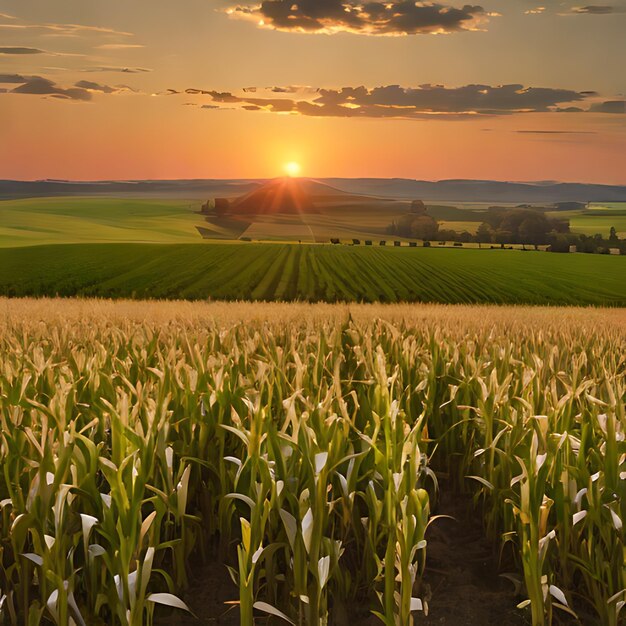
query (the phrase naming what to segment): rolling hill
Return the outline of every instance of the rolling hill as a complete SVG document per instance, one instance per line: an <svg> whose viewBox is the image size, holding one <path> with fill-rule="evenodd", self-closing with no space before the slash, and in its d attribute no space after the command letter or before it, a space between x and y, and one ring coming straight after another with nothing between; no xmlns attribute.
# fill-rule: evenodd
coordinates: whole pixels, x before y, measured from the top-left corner
<svg viewBox="0 0 626 626"><path fill-rule="evenodd" d="M395 178L391 179L369 178L321 178L314 182L348 194L365 195L393 198L419 198L425 201L491 202L543 202L548 203L569 201L626 202L626 186L577 183L547 182L515 182L480 180L453 180L429 181ZM8 198L81 195L130 196L140 195L147 197L205 199L216 196L237 197L252 192L269 181L265 179L209 179L205 180L105 181L86 182L49 180L27 181L0 180L0 198Z"/></svg>

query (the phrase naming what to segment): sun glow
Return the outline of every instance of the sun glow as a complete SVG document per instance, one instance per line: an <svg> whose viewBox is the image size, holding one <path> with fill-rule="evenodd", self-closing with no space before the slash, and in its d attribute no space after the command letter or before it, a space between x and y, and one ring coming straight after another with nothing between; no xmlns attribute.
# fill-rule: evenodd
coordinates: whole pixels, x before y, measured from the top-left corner
<svg viewBox="0 0 626 626"><path fill-rule="evenodd" d="M284 165L284 169L288 176L293 177L297 177L301 171L301 167L299 163L295 162L289 162Z"/></svg>

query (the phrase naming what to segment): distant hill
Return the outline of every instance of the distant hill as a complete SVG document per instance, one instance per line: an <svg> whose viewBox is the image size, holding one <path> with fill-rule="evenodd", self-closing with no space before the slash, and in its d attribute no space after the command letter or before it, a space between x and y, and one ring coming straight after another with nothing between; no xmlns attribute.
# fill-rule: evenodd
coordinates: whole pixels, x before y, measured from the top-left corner
<svg viewBox="0 0 626 626"><path fill-rule="evenodd" d="M375 179L370 178L358 179L328 178L323 181L348 192L394 198L419 198L426 201L489 202L522 203L542 202L546 203L563 202L626 202L626 185L620 186L578 183L540 182L509 182L482 180L458 180L424 181L405 179Z"/></svg>
<svg viewBox="0 0 626 626"><path fill-rule="evenodd" d="M385 198L410 199L416 198L432 202L550 203L559 202L626 202L626 186L577 183L562 183L550 181L526 182L509 182L482 180L457 180L425 181L406 179L359 178L355 179L336 178L301 181L301 189L313 197L330 197L339 194L347 194ZM251 193L272 181L248 179L224 180L212 180L102 181L92 182L53 181L0 181L0 199L32 197L77 195L134 196L207 200L211 197L238 197Z"/></svg>
<svg viewBox="0 0 626 626"><path fill-rule="evenodd" d="M92 196L166 198L203 199L218 196L232 197L244 194L257 188L265 181L246 179L231 180L227 179L202 179L197 180L93 181L65 181L57 180L23 181L0 180L0 199L12 199L34 197L73 196Z"/></svg>
<svg viewBox="0 0 626 626"><path fill-rule="evenodd" d="M314 194L318 189L318 184L312 181L289 178L278 178L268 182L230 203L228 214L235 215L289 214L315 213Z"/></svg>

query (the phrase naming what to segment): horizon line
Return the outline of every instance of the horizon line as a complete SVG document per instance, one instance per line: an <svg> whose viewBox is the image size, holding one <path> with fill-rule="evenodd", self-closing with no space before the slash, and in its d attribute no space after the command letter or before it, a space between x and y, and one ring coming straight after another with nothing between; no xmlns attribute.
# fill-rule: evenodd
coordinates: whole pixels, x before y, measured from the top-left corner
<svg viewBox="0 0 626 626"><path fill-rule="evenodd" d="M626 187L626 181L619 183L579 181L545 180L511 180L476 178L447 178L434 180L404 177L360 176L324 176L320 177L310 176L289 177L291 178L309 180L363 180L404 181L435 184L455 182L474 183L492 183L530 185L534 186L541 185L547 186L562 185L586 185L616 187ZM0 178L0 183L41 183L62 184L66 183L73 184L147 183L170 182L208 182L267 181L285 178L287 176L277 176L273 177L208 178L152 178L106 179L71 179L49 178L16 179L10 178Z"/></svg>

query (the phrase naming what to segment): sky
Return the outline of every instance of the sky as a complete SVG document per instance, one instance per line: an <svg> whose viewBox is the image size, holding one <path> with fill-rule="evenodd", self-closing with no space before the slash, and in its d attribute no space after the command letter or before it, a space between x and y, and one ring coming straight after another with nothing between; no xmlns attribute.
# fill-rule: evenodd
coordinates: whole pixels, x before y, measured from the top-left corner
<svg viewBox="0 0 626 626"><path fill-rule="evenodd" d="M0 179L64 179L81 180L211 178L263 178L283 175L285 163L299 163L302 175L313 177L397 177L433 180L460 178L529 181L552 180L626 185L626 0L600 0L595 4L565 0L476 0L479 4L442 0L436 2L333 0L58 0L0 0Z"/></svg>

